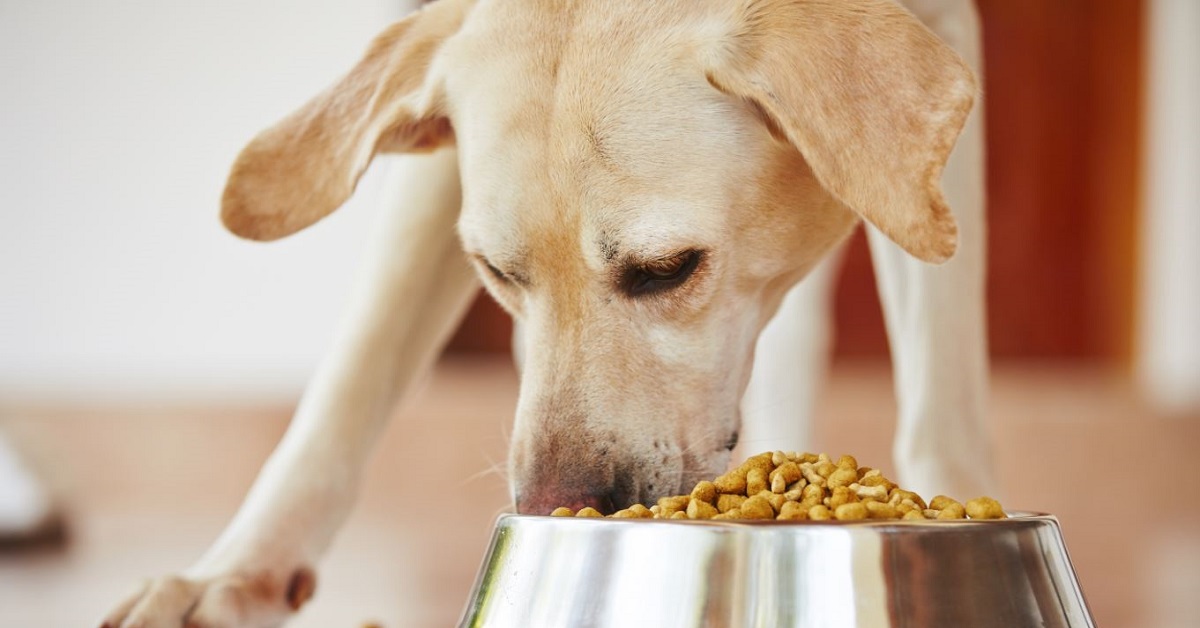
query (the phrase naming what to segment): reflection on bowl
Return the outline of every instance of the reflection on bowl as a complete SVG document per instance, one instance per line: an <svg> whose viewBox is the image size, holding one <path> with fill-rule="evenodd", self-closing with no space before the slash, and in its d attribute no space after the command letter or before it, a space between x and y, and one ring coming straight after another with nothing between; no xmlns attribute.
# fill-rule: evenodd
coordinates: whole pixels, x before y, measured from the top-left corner
<svg viewBox="0 0 1200 628"><path fill-rule="evenodd" d="M816 628L863 627L1092 627L1093 623L1070 562L1057 520L1048 514L1014 513L1007 520L944 522L728 522L560 518L508 515L500 517L460 625L523 628L550 627L795 627Z"/></svg>

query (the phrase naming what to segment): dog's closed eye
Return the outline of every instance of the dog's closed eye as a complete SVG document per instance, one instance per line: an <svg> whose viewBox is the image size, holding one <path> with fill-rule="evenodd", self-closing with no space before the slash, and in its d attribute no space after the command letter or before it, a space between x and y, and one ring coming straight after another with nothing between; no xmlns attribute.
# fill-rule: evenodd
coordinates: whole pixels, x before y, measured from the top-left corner
<svg viewBox="0 0 1200 628"><path fill-rule="evenodd" d="M645 296L670 290L684 284L695 271L704 257L703 251L695 250L687 250L674 255L632 265L624 271L621 283L622 290L631 297Z"/></svg>
<svg viewBox="0 0 1200 628"><path fill-rule="evenodd" d="M515 270L507 271L503 270L486 257L480 254L471 254L471 257L482 271L491 276L502 285L510 285L515 284L523 286L528 285L528 280L524 274L519 270Z"/></svg>
<svg viewBox="0 0 1200 628"><path fill-rule="evenodd" d="M502 282L509 282L508 276L490 262L485 259L480 259L481 262L496 279Z"/></svg>
<svg viewBox="0 0 1200 628"><path fill-rule="evenodd" d="M480 253L468 252L468 256L478 265L480 273L491 276L503 285L510 285L514 284L522 286L527 286L529 282L528 278L521 268L520 264L502 263L498 265ZM499 268L504 266L509 270L503 270Z"/></svg>

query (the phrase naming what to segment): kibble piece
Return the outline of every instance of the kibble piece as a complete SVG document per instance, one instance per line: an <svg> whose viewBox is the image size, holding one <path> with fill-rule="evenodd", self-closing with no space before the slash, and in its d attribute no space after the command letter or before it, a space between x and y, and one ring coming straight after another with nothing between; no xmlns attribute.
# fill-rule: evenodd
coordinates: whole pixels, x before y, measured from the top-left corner
<svg viewBox="0 0 1200 628"><path fill-rule="evenodd" d="M712 505L706 502L693 498L688 505L686 513L689 519L710 519L715 515L719 514L716 508Z"/></svg>
<svg viewBox="0 0 1200 628"><path fill-rule="evenodd" d="M925 517L922 511L913 509L908 511L903 514L902 519L905 520L925 520Z"/></svg>
<svg viewBox="0 0 1200 628"><path fill-rule="evenodd" d="M1006 514L998 501L989 497L980 497L967 501L965 508L966 514L972 519L997 519L1006 518Z"/></svg>
<svg viewBox="0 0 1200 628"><path fill-rule="evenodd" d="M809 519L814 520L829 520L833 518L833 514L828 507L821 505L817 505L809 508L808 515Z"/></svg>
<svg viewBox="0 0 1200 628"><path fill-rule="evenodd" d="M791 461L786 461L771 472L769 477L773 480L777 477L782 477L785 483L789 485L795 483L803 478L799 465Z"/></svg>
<svg viewBox="0 0 1200 628"><path fill-rule="evenodd" d="M807 509L799 503L790 501L784 503L776 518L780 520L804 520L808 519Z"/></svg>
<svg viewBox="0 0 1200 628"><path fill-rule="evenodd" d="M827 506L836 511L839 506L850 503L856 503L860 501L856 494L846 486L833 488L832 494L829 498Z"/></svg>
<svg viewBox="0 0 1200 628"><path fill-rule="evenodd" d="M756 495L747 499L740 508L741 516L748 519L773 519L775 516L775 512L770 503L765 498L760 495Z"/></svg>
<svg viewBox="0 0 1200 628"><path fill-rule="evenodd" d="M623 509L617 511L610 516L613 518L638 518L631 510L627 509Z"/></svg>
<svg viewBox="0 0 1200 628"><path fill-rule="evenodd" d="M817 471L814 463L803 463L799 465L802 475L810 485L825 487L825 478L820 475Z"/></svg>
<svg viewBox="0 0 1200 628"><path fill-rule="evenodd" d="M781 495L786 492L787 488L786 482L782 476L775 475L770 481L770 491Z"/></svg>
<svg viewBox="0 0 1200 628"><path fill-rule="evenodd" d="M816 468L817 473L822 477L828 479L838 467L830 461L827 460L822 462L817 463Z"/></svg>
<svg viewBox="0 0 1200 628"><path fill-rule="evenodd" d="M657 502L657 505L661 508L668 508L674 510L682 510L686 508L689 501L690 501L690 497L686 495L679 496L672 496L660 498Z"/></svg>
<svg viewBox="0 0 1200 628"><path fill-rule="evenodd" d="M723 494L743 494L746 490L746 471L738 468L716 478L713 483L719 492Z"/></svg>
<svg viewBox="0 0 1200 628"><path fill-rule="evenodd" d="M735 508L730 510L725 513L722 513L726 518L731 519L740 519L744 518L740 509L741 508Z"/></svg>
<svg viewBox="0 0 1200 628"><path fill-rule="evenodd" d="M885 502L870 501L862 502L867 510L869 519L896 519L899 514L895 507Z"/></svg>
<svg viewBox="0 0 1200 628"><path fill-rule="evenodd" d="M881 486L863 486L857 483L853 483L848 486L861 499L871 499L879 501L887 501L887 491L885 487Z"/></svg>
<svg viewBox="0 0 1200 628"><path fill-rule="evenodd" d="M853 470L857 473L858 466L859 466L857 461L852 455L842 455L836 463L839 468L846 468Z"/></svg>
<svg viewBox="0 0 1200 628"><path fill-rule="evenodd" d="M784 464L789 461L789 456L784 452L780 451L776 451L772 453L772 464L777 467Z"/></svg>
<svg viewBox="0 0 1200 628"><path fill-rule="evenodd" d="M746 493L749 495L755 495L764 490L768 490L767 477L767 473L760 468L755 467L749 470L746 477Z"/></svg>
<svg viewBox="0 0 1200 628"><path fill-rule="evenodd" d="M856 468L839 467L829 475L827 479L827 485L831 488L846 487L856 483L858 479Z"/></svg>
<svg viewBox="0 0 1200 628"><path fill-rule="evenodd" d="M879 486L884 487L885 491L890 492L896 485L882 475L874 475L861 477L858 483L863 486L872 487Z"/></svg>
<svg viewBox="0 0 1200 628"><path fill-rule="evenodd" d="M958 503L957 501L944 495L937 495L930 501L928 505L930 509L939 510L943 510L950 504Z"/></svg>
<svg viewBox="0 0 1200 628"><path fill-rule="evenodd" d="M897 488L891 490L888 501L894 505L902 504L906 501L910 501L922 510L928 507L924 501L917 493Z"/></svg>
<svg viewBox="0 0 1200 628"><path fill-rule="evenodd" d="M771 491L764 491L757 494L769 503L775 513L779 512L786 500L783 495L775 493Z"/></svg>
<svg viewBox="0 0 1200 628"><path fill-rule="evenodd" d="M807 501L809 500L814 501L820 501L824 499L826 495L825 489L821 486L814 484L808 484L802 491L803 499Z"/></svg>
<svg viewBox="0 0 1200 628"><path fill-rule="evenodd" d="M685 520L689 518L685 511L676 511L668 518L673 519L683 519Z"/></svg>
<svg viewBox="0 0 1200 628"><path fill-rule="evenodd" d="M961 519L965 518L965 508L959 503L955 502L948 505L940 511L937 517L940 520Z"/></svg>
<svg viewBox="0 0 1200 628"><path fill-rule="evenodd" d="M839 520L861 520L868 518L868 512L865 505L858 502L841 504L834 511L835 518Z"/></svg>
<svg viewBox="0 0 1200 628"><path fill-rule="evenodd" d="M748 458L742 465L746 471L756 468L762 470L764 475L770 473L774 468L772 461L773 454L770 452L766 452Z"/></svg>
<svg viewBox="0 0 1200 628"><path fill-rule="evenodd" d="M713 482L706 481L700 481L693 489L690 494L691 498L706 502L712 504L716 498L717 493L717 489Z"/></svg>
<svg viewBox="0 0 1200 628"><path fill-rule="evenodd" d="M593 517L591 518L600 517L604 517L601 513L594 508L590 507L585 507L577 512L575 516L578 517Z"/></svg>
<svg viewBox="0 0 1200 628"><path fill-rule="evenodd" d="M560 517L570 517L574 516L574 512L570 508L564 507L560 507L550 512L551 516Z"/></svg>
<svg viewBox="0 0 1200 628"><path fill-rule="evenodd" d="M636 518L652 518L654 514L650 509L641 504L635 504L628 509Z"/></svg>
<svg viewBox="0 0 1200 628"><path fill-rule="evenodd" d="M746 497L738 495L727 494L723 494L717 497L717 508L719 512L724 513L735 508L739 508L746 499Z"/></svg>

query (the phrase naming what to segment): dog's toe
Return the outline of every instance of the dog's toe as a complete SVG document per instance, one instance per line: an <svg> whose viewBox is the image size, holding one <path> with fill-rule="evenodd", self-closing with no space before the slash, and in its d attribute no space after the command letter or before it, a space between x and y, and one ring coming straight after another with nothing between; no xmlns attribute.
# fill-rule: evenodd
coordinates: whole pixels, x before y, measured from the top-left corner
<svg viewBox="0 0 1200 628"><path fill-rule="evenodd" d="M161 627L214 628L232 626L252 628L279 625L313 595L315 587L315 577L311 569L303 567L287 572L272 572L238 573L202 579L188 579L175 576L163 577L150 582L115 608L104 621L101 628L157 628Z"/></svg>

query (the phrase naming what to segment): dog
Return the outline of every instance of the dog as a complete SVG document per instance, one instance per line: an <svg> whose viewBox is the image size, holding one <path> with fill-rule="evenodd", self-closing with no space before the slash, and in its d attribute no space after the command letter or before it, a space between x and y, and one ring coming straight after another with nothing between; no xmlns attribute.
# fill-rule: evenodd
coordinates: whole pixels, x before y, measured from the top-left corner
<svg viewBox="0 0 1200 628"><path fill-rule="evenodd" d="M676 492L724 471L740 438L755 450L802 447L807 421L805 381L816 381L827 343L820 338L833 255L856 226L867 222L896 370L899 417L895 454L902 480L917 490L975 494L992 490L983 417L986 371L983 305L982 130L976 100L979 41L976 13L968 0L597 0L438 0L381 33L347 76L252 141L235 160L222 199L221 220L235 235L255 240L276 240L311 225L343 204L377 153L408 153L390 184L393 197L340 333L301 402L292 424L227 530L199 562L179 575L155 579L112 611L105 626L271 626L280 624L312 594L315 564L350 508L362 465L394 404L438 355L481 282L520 324L521 383L508 464L517 511L544 514L556 506L614 508Z"/></svg>

